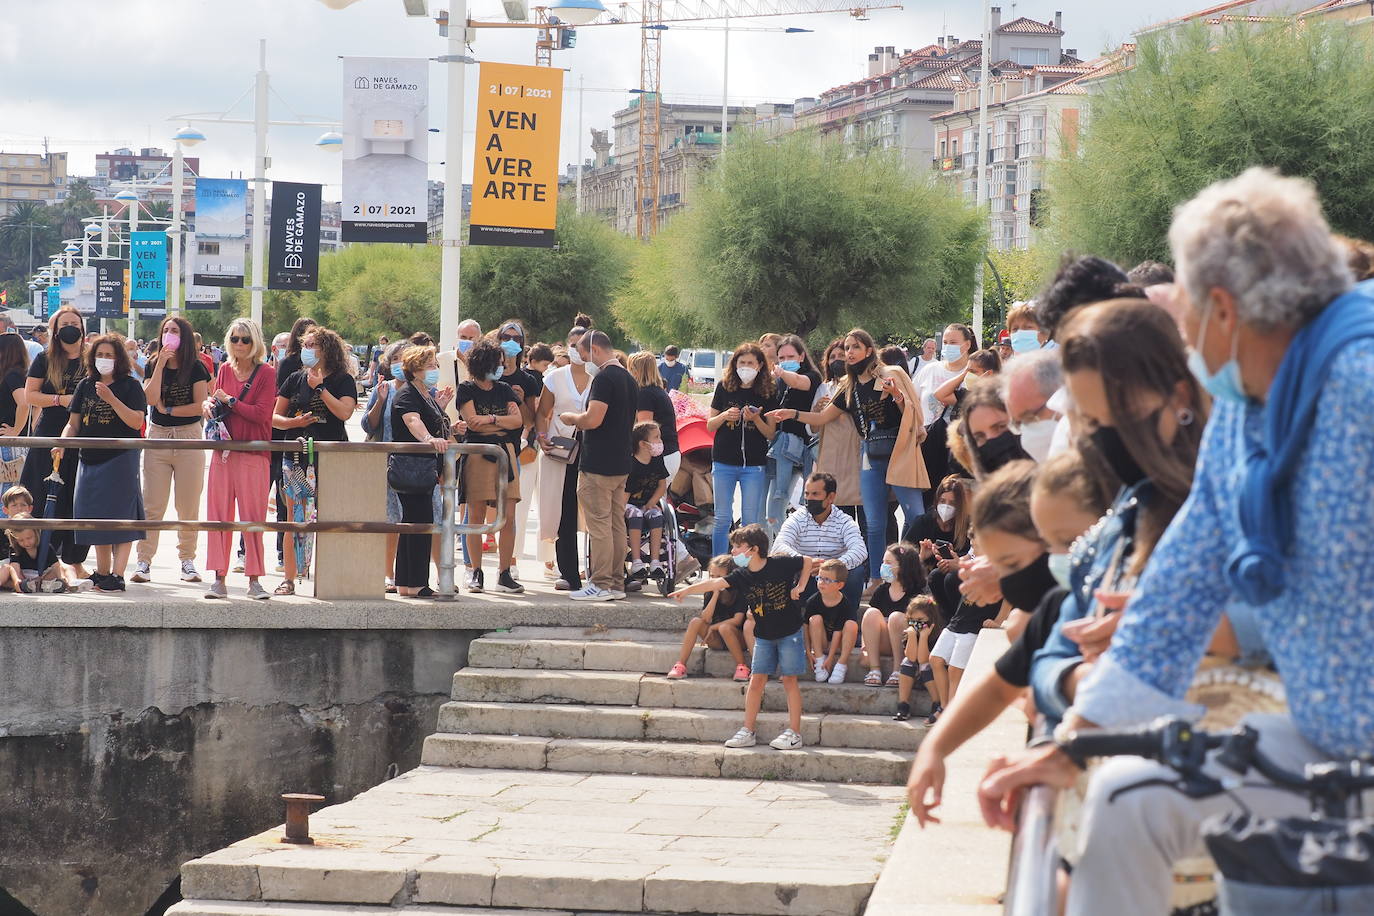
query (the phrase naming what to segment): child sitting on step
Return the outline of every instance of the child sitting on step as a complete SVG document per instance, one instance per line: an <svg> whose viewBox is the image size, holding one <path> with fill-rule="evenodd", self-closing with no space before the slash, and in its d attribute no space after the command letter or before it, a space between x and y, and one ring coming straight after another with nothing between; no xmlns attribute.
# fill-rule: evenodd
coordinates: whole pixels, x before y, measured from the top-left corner
<svg viewBox="0 0 1374 916"><path fill-rule="evenodd" d="M29 594L38 593L58 593L76 589L75 582L69 580L64 564L50 551L51 562L46 569L41 569L39 557L40 535L36 528L8 527L6 533L9 551L8 561L0 569L0 588ZM26 519L32 519L32 515L26 512L20 512L10 517L10 522L21 522Z"/></svg>
<svg viewBox="0 0 1374 916"><path fill-rule="evenodd" d="M755 625L751 675L746 693L744 724L725 744L729 748L744 748L756 745L755 728L768 676L778 674L787 695L789 726L769 744L777 750L794 750L802 747L801 729L802 699L798 678L807 670L802 614L798 599L813 571L810 557L768 557L769 537L761 525L749 524L730 532L729 539L735 569L725 577L713 577L674 592L670 597L681 600L684 596L733 588L740 593Z"/></svg>
<svg viewBox="0 0 1374 916"><path fill-rule="evenodd" d="M843 590L848 574L848 568L840 559L828 559L820 563L816 576L816 592L806 601L805 610L809 640L809 651L816 681L843 684L847 673L847 661L852 654L859 632L857 609L844 595Z"/></svg>
<svg viewBox="0 0 1374 916"><path fill-rule="evenodd" d="M736 663L734 681L748 681L751 672L746 661L742 632L745 619L745 608L736 589L729 587L703 595L703 613L691 621L684 636L680 657L667 674L668 679L683 679L687 673L686 664L696 643L701 640L711 649L727 649ZM730 555L720 555L710 560L707 570L710 577L726 579L735 568Z"/></svg>
<svg viewBox="0 0 1374 916"><path fill-rule="evenodd" d="M911 707L910 697L915 684L922 684L932 699L932 709L939 702L930 661L930 652L938 638L944 624L943 616L937 603L929 595L918 595L911 599L906 608L907 625L903 632L903 657L899 667L898 704L895 721L909 720Z"/></svg>

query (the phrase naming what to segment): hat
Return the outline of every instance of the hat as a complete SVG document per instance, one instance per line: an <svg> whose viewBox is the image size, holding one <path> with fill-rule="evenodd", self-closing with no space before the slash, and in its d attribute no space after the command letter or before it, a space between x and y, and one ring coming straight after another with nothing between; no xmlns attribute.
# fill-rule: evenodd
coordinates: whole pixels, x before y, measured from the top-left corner
<svg viewBox="0 0 1374 916"><path fill-rule="evenodd" d="M1010 331L1004 329L999 334L997 340L998 345L1010 345Z"/></svg>
<svg viewBox="0 0 1374 916"><path fill-rule="evenodd" d="M498 335L513 331L519 335L523 341L525 335L524 328L517 322L511 321L502 325L498 331Z"/></svg>

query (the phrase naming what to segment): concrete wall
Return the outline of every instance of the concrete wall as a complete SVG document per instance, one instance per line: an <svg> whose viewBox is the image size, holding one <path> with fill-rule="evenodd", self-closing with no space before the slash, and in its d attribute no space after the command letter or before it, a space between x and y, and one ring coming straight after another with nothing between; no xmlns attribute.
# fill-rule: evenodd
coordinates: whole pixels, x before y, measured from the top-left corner
<svg viewBox="0 0 1374 916"><path fill-rule="evenodd" d="M418 765L422 741L435 729L438 707L448 698L453 672L466 664L467 647L478 631L434 629L137 629L91 626L89 621L75 627L0 627L0 900L6 891L36 914L144 914L176 877L182 862L283 822L281 792L311 792L337 804L382 781L391 765L402 772Z"/></svg>

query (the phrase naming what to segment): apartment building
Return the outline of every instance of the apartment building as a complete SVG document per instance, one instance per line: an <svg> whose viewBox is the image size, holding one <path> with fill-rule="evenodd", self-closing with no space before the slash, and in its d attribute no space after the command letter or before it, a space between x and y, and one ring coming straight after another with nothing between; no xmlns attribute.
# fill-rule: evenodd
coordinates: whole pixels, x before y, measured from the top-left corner
<svg viewBox="0 0 1374 916"><path fill-rule="evenodd" d="M68 185L67 153L8 153L0 151L0 216L6 215L20 203L39 201L46 205L52 205L65 199Z"/></svg>
<svg viewBox="0 0 1374 916"><path fill-rule="evenodd" d="M149 147L136 150L119 148L109 152L97 154L95 176L87 180L99 199L111 198L121 189L120 184L126 182L151 182L156 180L160 183L140 190L140 197L146 202L171 199L171 172L172 156L161 149ZM183 195L193 194L194 182L200 171L199 157L183 156Z"/></svg>

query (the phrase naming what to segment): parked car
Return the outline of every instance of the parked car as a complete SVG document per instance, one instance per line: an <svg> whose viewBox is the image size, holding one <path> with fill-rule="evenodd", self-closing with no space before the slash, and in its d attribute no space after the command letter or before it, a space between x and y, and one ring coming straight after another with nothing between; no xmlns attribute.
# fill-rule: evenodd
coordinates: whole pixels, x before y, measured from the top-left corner
<svg viewBox="0 0 1374 916"><path fill-rule="evenodd" d="M682 356L688 367L690 380L695 384L713 386L717 383L723 370L729 359L729 354L723 351L693 349L685 351Z"/></svg>

